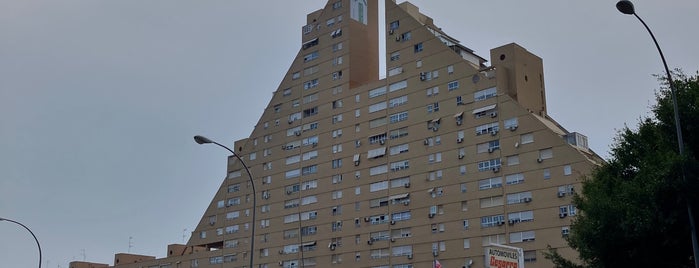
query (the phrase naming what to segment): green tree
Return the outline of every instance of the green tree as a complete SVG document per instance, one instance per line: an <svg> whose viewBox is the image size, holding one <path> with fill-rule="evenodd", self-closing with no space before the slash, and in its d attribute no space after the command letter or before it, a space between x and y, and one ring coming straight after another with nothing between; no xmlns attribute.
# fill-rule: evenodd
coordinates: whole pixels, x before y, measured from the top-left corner
<svg viewBox="0 0 699 268"><path fill-rule="evenodd" d="M572 223L570 235L567 239L568 244L579 253L580 264L564 259L552 248L545 255L558 267L693 267L692 249L686 202L692 202L696 219L697 197L697 157L699 150L699 75L687 76L677 71L675 83L685 146L685 154L682 158L678 153L672 101L667 81L661 77L662 88L656 95L658 103L652 107L653 117L642 119L635 130L626 127L620 131L611 149L611 159L596 169L583 182L581 195L576 196L573 202L581 212ZM686 173L685 180L682 179L682 167Z"/></svg>

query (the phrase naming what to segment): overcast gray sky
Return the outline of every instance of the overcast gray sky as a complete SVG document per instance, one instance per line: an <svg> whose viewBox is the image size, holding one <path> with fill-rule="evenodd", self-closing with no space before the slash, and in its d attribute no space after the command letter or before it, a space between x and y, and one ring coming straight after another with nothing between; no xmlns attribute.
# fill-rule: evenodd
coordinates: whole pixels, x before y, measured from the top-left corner
<svg viewBox="0 0 699 268"><path fill-rule="evenodd" d="M199 133L229 145L235 140L247 138L300 47L301 30L307 14L323 7L325 0L287 1L178 1L0 0L0 217L15 219L29 226L41 240L45 267L66 267L72 259L111 263L115 252L129 252L164 257L167 244L186 241L225 176L226 152L217 147L196 145L191 137ZM549 114L569 130L587 134L591 148L605 157L617 129L635 124L653 102L657 81L650 75L663 72L661 61L649 35L635 18L618 13L614 0L569 1L557 0L501 1L413 0L423 13L435 19L435 24L486 59L490 49L513 41L543 58ZM654 31L671 66L693 73L699 68L699 34L699 2L692 0L661 1L635 0L636 9ZM5 267L36 267L36 247L29 233L17 226L0 221L0 263Z"/></svg>

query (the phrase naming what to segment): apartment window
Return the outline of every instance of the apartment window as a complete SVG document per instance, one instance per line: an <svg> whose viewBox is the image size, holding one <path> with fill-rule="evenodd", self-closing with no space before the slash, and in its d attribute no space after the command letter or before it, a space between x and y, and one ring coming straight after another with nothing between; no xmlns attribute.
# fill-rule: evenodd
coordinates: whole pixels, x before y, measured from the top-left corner
<svg viewBox="0 0 699 268"><path fill-rule="evenodd" d="M499 140L493 140L488 142L477 144L477 153L491 153L500 148Z"/></svg>
<svg viewBox="0 0 699 268"><path fill-rule="evenodd" d="M522 134L520 137L520 143L522 144L526 144L534 142L534 138L533 133L525 133L527 134Z"/></svg>
<svg viewBox="0 0 699 268"><path fill-rule="evenodd" d="M336 159L332 160L332 168L334 169L342 167L342 159Z"/></svg>
<svg viewBox="0 0 699 268"><path fill-rule="evenodd" d="M333 72L332 75L332 80L338 80L342 78L342 71L336 71L338 72Z"/></svg>
<svg viewBox="0 0 699 268"><path fill-rule="evenodd" d="M337 145L333 145L332 148L333 153L337 153L342 152L342 144L335 144Z"/></svg>
<svg viewBox="0 0 699 268"><path fill-rule="evenodd" d="M378 112L378 111L385 110L387 107L387 102L383 101L385 102L380 102L369 106L368 110L370 114L371 113Z"/></svg>
<svg viewBox="0 0 699 268"><path fill-rule="evenodd" d="M549 159L553 157L553 153L552 148L546 148L548 149L543 149L539 151L539 159L545 160L543 159Z"/></svg>
<svg viewBox="0 0 699 268"><path fill-rule="evenodd" d="M332 182L333 184L337 184L342 182L342 174L337 174L332 176Z"/></svg>
<svg viewBox="0 0 699 268"><path fill-rule="evenodd" d="M311 32L312 32L312 31L314 27L314 25L309 25L311 24L303 26L303 34L307 34Z"/></svg>
<svg viewBox="0 0 699 268"><path fill-rule="evenodd" d="M332 131L332 137L335 138L341 137L343 133L342 129L337 129Z"/></svg>
<svg viewBox="0 0 699 268"><path fill-rule="evenodd" d="M508 166L518 165L519 163L519 156L517 155L510 155L512 156L507 156L506 161Z"/></svg>
<svg viewBox="0 0 699 268"><path fill-rule="evenodd" d="M461 175L465 175L467 173L467 169L465 165L461 165L463 166L460 166L460 173Z"/></svg>
<svg viewBox="0 0 699 268"><path fill-rule="evenodd" d="M461 193L466 193L467 191L467 184L465 183L461 183L460 185L460 189Z"/></svg>
<svg viewBox="0 0 699 268"><path fill-rule="evenodd" d="M356 109L355 112L355 116L356 118L360 117L361 111L360 109Z"/></svg>
<svg viewBox="0 0 699 268"><path fill-rule="evenodd" d="M395 67L388 70L388 75L389 77L397 75L403 73L403 67L398 66L400 67Z"/></svg>
<svg viewBox="0 0 699 268"><path fill-rule="evenodd" d="M415 53L419 53L419 52L423 51L423 43L421 42L419 43L414 45L414 51Z"/></svg>
<svg viewBox="0 0 699 268"><path fill-rule="evenodd" d="M429 104L427 107L427 112L430 113L439 111L439 104L440 103L436 102L432 104Z"/></svg>
<svg viewBox="0 0 699 268"><path fill-rule="evenodd" d="M416 63L416 68L421 68L423 64L422 60L417 60Z"/></svg>
<svg viewBox="0 0 699 268"><path fill-rule="evenodd" d="M504 198L500 195L496 196L494 196L482 198L479 200L480 208L488 208L492 207L501 206L504 204Z"/></svg>
<svg viewBox="0 0 699 268"><path fill-rule="evenodd" d="M318 79L314 79L309 81L304 82L304 89L306 90L317 87L318 85Z"/></svg>
<svg viewBox="0 0 699 268"><path fill-rule="evenodd" d="M563 169L564 169L564 175L567 176L572 174L572 170L570 165L565 165Z"/></svg>
<svg viewBox="0 0 699 268"><path fill-rule="evenodd" d="M506 130L507 129L513 130L517 129L518 125L518 120L515 116L515 118L506 119L504 122L504 126Z"/></svg>
<svg viewBox="0 0 699 268"><path fill-rule="evenodd" d="M371 90L370 90L368 94L370 99L373 98L381 96L386 94L387 93L387 89L386 87L383 87Z"/></svg>
<svg viewBox="0 0 699 268"><path fill-rule="evenodd" d="M463 104L463 100L462 96L456 96L456 103L457 107L459 105L463 105L464 103Z"/></svg>
<svg viewBox="0 0 699 268"><path fill-rule="evenodd" d="M397 139L403 137L408 136L408 129L409 128L405 127L403 128L402 128L390 131L390 139Z"/></svg>
<svg viewBox="0 0 699 268"><path fill-rule="evenodd" d="M497 226L503 225L505 221L504 219L504 215L490 215L492 216L487 216L481 217L481 227L484 228L492 227Z"/></svg>
<svg viewBox="0 0 699 268"><path fill-rule="evenodd" d="M332 91L334 96L335 95L342 93L342 91L343 91L341 86L338 86L334 88L333 89Z"/></svg>
<svg viewBox="0 0 699 268"><path fill-rule="evenodd" d="M306 104L310 103L314 101L318 100L318 93L313 93L315 94L308 95L303 98L303 103Z"/></svg>
<svg viewBox="0 0 699 268"><path fill-rule="evenodd" d="M409 144L400 144L402 145L393 146L389 148L390 155L395 155L408 152L409 150Z"/></svg>
<svg viewBox="0 0 699 268"><path fill-rule="evenodd" d="M478 165L478 170L482 172L482 171L486 171L491 170L495 172L498 171L501 165L501 160L498 158L494 159L479 162Z"/></svg>
<svg viewBox="0 0 699 268"><path fill-rule="evenodd" d="M518 232L510 233L510 243L517 243L530 241L534 241L535 239L535 232L533 231L527 231L523 232Z"/></svg>
<svg viewBox="0 0 699 268"><path fill-rule="evenodd" d="M448 90L450 91L455 90L459 88L459 81L452 81L448 83Z"/></svg>
<svg viewBox="0 0 699 268"><path fill-rule="evenodd" d="M368 139L370 144L374 144L378 143L382 144L385 143L386 137L387 139L387 134L385 133L384 133L376 135L372 136L371 135Z"/></svg>
<svg viewBox="0 0 699 268"><path fill-rule="evenodd" d="M314 46L318 45L318 38L316 38L302 44L302 49L305 50Z"/></svg>
<svg viewBox="0 0 699 268"><path fill-rule="evenodd" d="M492 123L481 125L476 127L476 134L477 136L486 134L490 133L492 135L496 135L499 131L499 124L498 122L494 122Z"/></svg>
<svg viewBox="0 0 699 268"><path fill-rule="evenodd" d="M412 35L411 32L406 32L402 34L401 34L400 38L402 42L408 41L412 39Z"/></svg>
<svg viewBox="0 0 699 268"><path fill-rule="evenodd" d="M548 169L544 169L543 172L543 178L547 180L551 178L550 170Z"/></svg>
<svg viewBox="0 0 699 268"><path fill-rule="evenodd" d="M302 174L304 175L313 174L317 172L317 165L310 165L312 166L307 166L302 168Z"/></svg>
<svg viewBox="0 0 699 268"><path fill-rule="evenodd" d="M468 201L461 201L461 211L468 211Z"/></svg>
<svg viewBox="0 0 699 268"><path fill-rule="evenodd" d="M483 190L502 187L502 177L493 177L495 178L491 178L480 180L479 183L479 190Z"/></svg>
<svg viewBox="0 0 699 268"><path fill-rule="evenodd" d="M342 30L341 28L336 30L335 30L331 33L331 37L334 38L342 36Z"/></svg>
<svg viewBox="0 0 699 268"><path fill-rule="evenodd" d="M392 108L406 104L407 104L408 100L408 96L406 95L404 96L402 96L395 98L389 100L389 107Z"/></svg>
<svg viewBox="0 0 699 268"><path fill-rule="evenodd" d="M394 30L399 28L399 24L400 25L398 20L394 21L389 24L389 28L390 30Z"/></svg>
<svg viewBox="0 0 699 268"><path fill-rule="evenodd" d="M518 173L516 174L507 175L506 178L506 184L508 185L512 185L524 183L524 175L521 173Z"/></svg>
<svg viewBox="0 0 699 268"><path fill-rule="evenodd" d="M332 105L332 109L336 109L344 107L343 106L343 101L341 100L336 100L331 103Z"/></svg>
<svg viewBox="0 0 699 268"><path fill-rule="evenodd" d="M533 211L522 211L520 212L509 213L508 215L508 219L509 223L514 224L514 223L525 222L533 221L534 220Z"/></svg>
<svg viewBox="0 0 699 268"><path fill-rule="evenodd" d="M332 118L332 123L335 124L341 122L342 122L343 118L343 115L341 114L337 114L339 115L334 115Z"/></svg>
<svg viewBox="0 0 699 268"><path fill-rule="evenodd" d="M507 204L513 204L526 203L531 201L532 199L532 193L530 192L521 192L517 193L509 194L507 196Z"/></svg>
<svg viewBox="0 0 699 268"><path fill-rule="evenodd" d="M402 81L390 84L388 90L389 88L389 92L392 92L397 91L403 89L407 87L407 80L404 80Z"/></svg>
<svg viewBox="0 0 699 268"><path fill-rule="evenodd" d="M430 88L426 89L426 93L428 97L433 96L437 96L435 95L439 94L439 87L432 87L434 88Z"/></svg>
<svg viewBox="0 0 699 268"><path fill-rule="evenodd" d="M466 249L470 249L471 246L470 239L464 239L463 242L463 248ZM467 221L468 220L464 221L467 222Z"/></svg>
<svg viewBox="0 0 699 268"><path fill-rule="evenodd" d="M480 101L488 99L496 96L497 95L497 91L495 87L491 87L493 88L490 88L478 91L474 93L474 101Z"/></svg>
<svg viewBox="0 0 699 268"><path fill-rule="evenodd" d="M491 244L506 244L507 242L505 238L505 234L496 234L498 235L494 235L488 236L483 238L483 242L482 245L484 246L488 246Z"/></svg>
<svg viewBox="0 0 699 268"><path fill-rule="evenodd" d="M400 59L400 52L398 51L391 53L390 57L390 61L396 61Z"/></svg>
<svg viewBox="0 0 699 268"><path fill-rule="evenodd" d="M380 165L382 166L377 166L370 168L369 173L370 176L372 176L387 173L388 171L388 166L386 165Z"/></svg>
<svg viewBox="0 0 699 268"><path fill-rule="evenodd" d="M536 255L536 250L530 250L528 251L524 251L523 254L524 262L536 262L537 254Z"/></svg>
<svg viewBox="0 0 699 268"><path fill-rule="evenodd" d="M319 70L319 66L317 65L313 65L315 66L309 66L311 67L304 68L303 73L304 76L308 76L317 73Z"/></svg>
<svg viewBox="0 0 699 268"><path fill-rule="evenodd" d="M342 64L343 62L343 56L339 56L333 59L333 66L337 66Z"/></svg>
<svg viewBox="0 0 699 268"><path fill-rule="evenodd" d="M452 65L451 65L447 66L448 75L449 74L453 74L454 72L454 66Z"/></svg>
<svg viewBox="0 0 699 268"><path fill-rule="evenodd" d="M389 119L390 123L395 123L403 121L408 120L408 112L406 111L404 112L398 113L390 115Z"/></svg>
<svg viewBox="0 0 699 268"><path fill-rule="evenodd" d="M318 58L319 56L319 52L317 51L315 51L311 53L304 56L304 62L308 62Z"/></svg>
<svg viewBox="0 0 699 268"><path fill-rule="evenodd" d="M334 52L338 51L343 49L343 44L344 43L340 42L332 45L334 46L332 47Z"/></svg>
<svg viewBox="0 0 699 268"><path fill-rule="evenodd" d="M340 1L336 1L338 2L334 2L332 7L333 9L334 10L338 9L342 7L342 2Z"/></svg>
<svg viewBox="0 0 699 268"><path fill-rule="evenodd" d="M404 160L402 161L394 162L390 164L390 167L391 171L397 171L407 169L409 168L409 160Z"/></svg>

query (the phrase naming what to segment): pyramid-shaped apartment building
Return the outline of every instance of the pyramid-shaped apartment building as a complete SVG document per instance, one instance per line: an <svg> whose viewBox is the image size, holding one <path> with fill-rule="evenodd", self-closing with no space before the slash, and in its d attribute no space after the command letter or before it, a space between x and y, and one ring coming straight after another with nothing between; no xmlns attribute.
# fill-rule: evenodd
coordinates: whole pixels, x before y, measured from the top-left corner
<svg viewBox="0 0 699 268"><path fill-rule="evenodd" d="M486 256L488 248L522 248L519 252L526 267L552 267L542 254L549 245L570 258L576 255L563 241L576 210L570 198L579 185L581 177L603 160L588 148L585 136L564 129L547 115L542 60L514 43L490 50L490 63L442 31L413 4L385 1L385 27L379 27L378 0L330 0L324 8L307 15L307 25L302 26L299 52L249 137L235 142L234 149L252 171L254 186L240 160L229 156L228 173L186 245L169 245L166 258L116 253L115 267L249 267L251 257L254 268L341 267L403 268L436 266L460 267L498 267ZM386 57L386 78L379 79L379 57ZM93 263L73 262L71 268L108 266ZM386 55L379 55L379 43L386 46ZM254 248L251 252L251 235L254 230Z"/></svg>

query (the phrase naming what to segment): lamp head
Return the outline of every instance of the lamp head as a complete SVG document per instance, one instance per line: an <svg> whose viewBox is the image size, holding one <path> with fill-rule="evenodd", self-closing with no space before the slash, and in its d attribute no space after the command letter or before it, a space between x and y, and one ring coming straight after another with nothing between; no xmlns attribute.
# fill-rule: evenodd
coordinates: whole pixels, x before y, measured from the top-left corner
<svg viewBox="0 0 699 268"><path fill-rule="evenodd" d="M632 2L627 0L622 0L618 2L617 1L616 7L620 12L624 14L631 15L635 14L635 11L634 6Z"/></svg>
<svg viewBox="0 0 699 268"><path fill-rule="evenodd" d="M206 144L213 143L213 141L203 136L197 135L195 137L194 135L194 140L199 144Z"/></svg>

